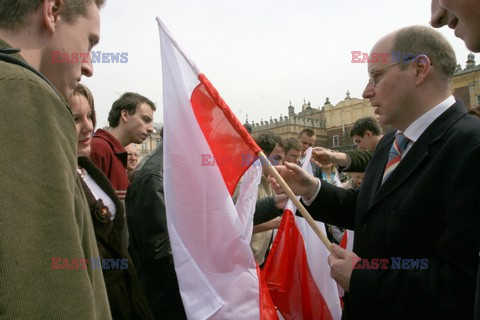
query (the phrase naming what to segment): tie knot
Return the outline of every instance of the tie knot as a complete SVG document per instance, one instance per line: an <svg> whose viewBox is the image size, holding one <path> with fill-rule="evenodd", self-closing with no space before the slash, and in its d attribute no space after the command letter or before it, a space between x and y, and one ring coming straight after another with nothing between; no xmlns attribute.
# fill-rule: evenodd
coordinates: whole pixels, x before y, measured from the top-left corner
<svg viewBox="0 0 480 320"><path fill-rule="evenodd" d="M397 133L396 135L395 144L399 154L402 155L405 150L410 140L402 133Z"/></svg>

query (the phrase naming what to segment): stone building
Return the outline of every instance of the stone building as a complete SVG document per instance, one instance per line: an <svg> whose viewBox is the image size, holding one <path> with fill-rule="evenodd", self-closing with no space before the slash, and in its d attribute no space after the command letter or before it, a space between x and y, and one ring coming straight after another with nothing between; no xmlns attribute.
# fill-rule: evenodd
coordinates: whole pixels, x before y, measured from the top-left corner
<svg viewBox="0 0 480 320"><path fill-rule="evenodd" d="M466 63L466 67L462 69L460 64L458 64L452 82L452 87L454 91L454 96L459 99L461 99L468 108L472 109L480 106L480 65L476 65L475 61L475 57L472 53L468 55Z"/></svg>
<svg viewBox="0 0 480 320"><path fill-rule="evenodd" d="M368 100L349 97L351 92L347 91L345 99L333 106L327 97L323 106L317 108L313 108L310 102L303 101L302 109L299 113L295 113L295 107L290 103L288 107L288 116L281 116L277 119L270 119L270 121L264 121L248 123L248 118L246 124L252 125L252 135L254 136L264 131L271 131L285 138L296 137L299 131L305 128L309 128L313 130L317 137L315 145L330 148L341 149L350 149L355 148L352 137L350 139L350 131L355 121L359 118L369 116L374 116L373 109Z"/></svg>

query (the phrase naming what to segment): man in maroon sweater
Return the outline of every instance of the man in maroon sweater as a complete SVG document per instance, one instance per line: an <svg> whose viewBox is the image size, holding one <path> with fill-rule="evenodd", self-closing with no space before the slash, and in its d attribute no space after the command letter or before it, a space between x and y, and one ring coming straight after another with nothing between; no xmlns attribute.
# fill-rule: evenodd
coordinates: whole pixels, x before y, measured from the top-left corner
<svg viewBox="0 0 480 320"><path fill-rule="evenodd" d="M145 97L136 93L127 92L114 102L108 116L109 126L107 130L99 129L96 131L91 143L91 160L103 171L110 181L120 199L124 201L127 188L129 183L126 171L128 154L124 147L132 143L140 144L153 132L153 114L156 109L155 105L152 101Z"/></svg>

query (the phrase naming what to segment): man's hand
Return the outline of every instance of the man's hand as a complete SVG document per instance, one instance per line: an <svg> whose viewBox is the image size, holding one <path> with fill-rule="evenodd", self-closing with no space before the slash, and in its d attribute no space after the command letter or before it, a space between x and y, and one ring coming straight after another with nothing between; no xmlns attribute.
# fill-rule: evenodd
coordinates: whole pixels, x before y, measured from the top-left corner
<svg viewBox="0 0 480 320"><path fill-rule="evenodd" d="M309 174L304 170L295 164L286 162L284 166L276 166L275 168L295 194L302 196L309 199L314 195L317 190L319 182L317 179ZM283 190L278 183L273 177L269 176L268 180L273 189L275 193L280 194L284 193Z"/></svg>
<svg viewBox="0 0 480 320"><path fill-rule="evenodd" d="M349 286L351 277L355 264L360 258L353 252L348 251L333 243L331 247L332 253L328 258L328 262L331 269L331 276L347 293L349 290Z"/></svg>
<svg viewBox="0 0 480 320"><path fill-rule="evenodd" d="M344 167L348 165L350 160L348 155L344 153L340 152L336 152L325 148L319 147L315 147L312 151L312 162L320 166L332 163L339 166Z"/></svg>
<svg viewBox="0 0 480 320"><path fill-rule="evenodd" d="M277 229L279 228L281 222L281 218L279 217L278 217L271 220L261 224L253 226L253 234L270 230Z"/></svg>
<svg viewBox="0 0 480 320"><path fill-rule="evenodd" d="M277 194L279 195L274 195L274 203L276 208L280 210L284 210L288 200L288 196L285 194Z"/></svg>

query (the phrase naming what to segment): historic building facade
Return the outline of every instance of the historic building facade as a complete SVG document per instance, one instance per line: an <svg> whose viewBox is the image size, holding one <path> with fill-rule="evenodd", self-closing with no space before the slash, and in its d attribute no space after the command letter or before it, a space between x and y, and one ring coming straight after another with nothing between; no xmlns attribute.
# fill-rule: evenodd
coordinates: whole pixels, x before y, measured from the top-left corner
<svg viewBox="0 0 480 320"><path fill-rule="evenodd" d="M342 149L348 149L355 148L352 137L350 139L350 131L355 121L359 118L369 116L374 116L374 110L367 99L351 98L348 90L345 99L333 106L327 97L323 106L316 108L312 108L311 104L305 101L299 113L295 113L295 107L290 103L288 107L288 116L282 117L265 122L263 120L259 123L254 122L250 123L247 120L245 125L251 125L253 136L265 131L271 131L285 138L293 137L297 137L298 132L305 128L313 129L317 137L315 145L329 148Z"/></svg>
<svg viewBox="0 0 480 320"><path fill-rule="evenodd" d="M452 87L454 91L454 96L457 98L462 100L469 109L473 109L480 106L480 65L476 65L475 60L474 54L469 54L466 64L466 68L462 69L460 64L458 64L452 82Z"/></svg>

